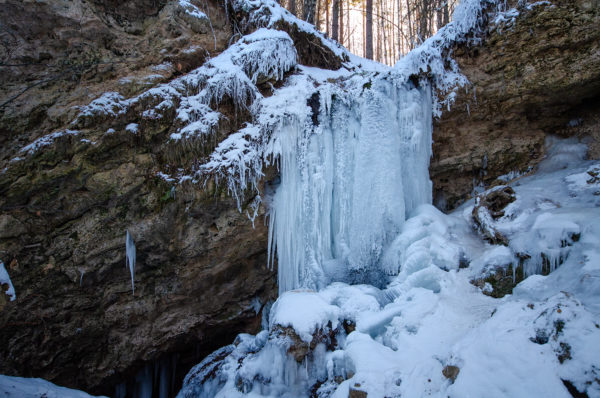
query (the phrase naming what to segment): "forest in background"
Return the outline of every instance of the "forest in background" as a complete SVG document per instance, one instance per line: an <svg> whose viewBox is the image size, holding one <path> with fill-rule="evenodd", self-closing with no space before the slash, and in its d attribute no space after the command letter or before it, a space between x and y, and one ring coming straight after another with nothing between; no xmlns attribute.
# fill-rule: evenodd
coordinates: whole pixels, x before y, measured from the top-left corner
<svg viewBox="0 0 600 398"><path fill-rule="evenodd" d="M281 0L281 4L293 14L314 25L321 31L344 46L357 55L389 65L393 65L401 57L438 31L443 26L449 22L450 16L459 0Z"/></svg>

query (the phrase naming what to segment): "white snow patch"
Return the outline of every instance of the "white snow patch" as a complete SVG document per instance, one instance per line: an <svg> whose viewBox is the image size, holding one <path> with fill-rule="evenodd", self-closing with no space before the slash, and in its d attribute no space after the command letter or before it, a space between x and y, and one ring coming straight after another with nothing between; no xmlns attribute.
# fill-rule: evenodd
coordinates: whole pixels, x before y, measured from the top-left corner
<svg viewBox="0 0 600 398"><path fill-rule="evenodd" d="M0 395L4 398L94 398L85 392L58 386L48 381L37 378L25 378L0 375Z"/></svg>
<svg viewBox="0 0 600 398"><path fill-rule="evenodd" d="M338 307L330 305L321 297L316 292L300 291L289 291L280 296L271 309L270 322L270 328L276 325L292 327L304 341L310 343L314 332L321 328L324 328L330 321L333 328L337 327L339 315L340 311Z"/></svg>
<svg viewBox="0 0 600 398"><path fill-rule="evenodd" d="M197 6L193 4L188 0L178 0L180 5L185 12L187 14L195 18L199 19L203 19L207 20L208 18L206 14L200 10Z"/></svg>
<svg viewBox="0 0 600 398"><path fill-rule="evenodd" d="M33 155L41 149L45 147L49 146L54 143L57 138L69 135L75 136L80 134L80 131L67 129L59 131L46 135L23 147L20 151L25 153L28 155Z"/></svg>

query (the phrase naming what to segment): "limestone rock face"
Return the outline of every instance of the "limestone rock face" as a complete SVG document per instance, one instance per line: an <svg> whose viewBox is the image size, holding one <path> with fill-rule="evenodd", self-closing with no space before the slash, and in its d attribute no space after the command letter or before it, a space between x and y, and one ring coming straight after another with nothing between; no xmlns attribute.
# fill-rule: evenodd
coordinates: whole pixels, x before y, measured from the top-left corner
<svg viewBox="0 0 600 398"><path fill-rule="evenodd" d="M600 6L597 0L574 0L570 1L552 1L548 4L529 7L517 7L519 14L513 22L491 23L482 47L455 48L454 57L472 84L463 91L450 111L446 111L434 126L433 156L430 171L434 186L434 199L439 208L450 209L461 203L473 190L474 186L483 183L487 186L499 176L512 171L525 171L539 162L544 156L544 142L547 135L587 137L591 146L590 156L599 157L598 145L600 134L600 28Z"/></svg>
<svg viewBox="0 0 600 398"><path fill-rule="evenodd" d="M179 357L178 371L183 374L209 352L232 341L239 332L259 332L263 306L276 295L275 271L266 267L267 230L262 207L253 226L245 213L246 201L239 212L236 202L219 187L194 185L174 186L156 175L168 160L180 155L165 144L171 119L145 134L129 129L108 130L98 119L86 127L97 139L83 140L69 130L76 108L111 90L129 97L202 64L208 55L214 56L227 47L232 29L220 4L209 1L203 10L210 14L214 32L201 33L184 19L177 2L148 0L110 1L31 1L9 0L0 6L0 23L7 28L0 33L0 98L10 99L0 105L0 258L5 264L17 292L17 301L0 301L0 374L42 377L62 385L112 395L116 384L134 376L146 364L176 352ZM137 249L134 295L129 271L125 266L125 232L130 231ZM25 145L60 128L68 132L33 154L21 150ZM223 126L222 135L237 127L233 123Z"/></svg>

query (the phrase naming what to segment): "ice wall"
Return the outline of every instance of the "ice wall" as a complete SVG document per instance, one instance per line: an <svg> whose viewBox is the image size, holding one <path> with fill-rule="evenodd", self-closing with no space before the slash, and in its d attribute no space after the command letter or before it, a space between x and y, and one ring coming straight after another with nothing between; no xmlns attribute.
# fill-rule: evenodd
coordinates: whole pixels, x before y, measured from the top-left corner
<svg viewBox="0 0 600 398"><path fill-rule="evenodd" d="M273 142L278 151L281 180L272 199L270 213L270 247L271 257L276 250L280 293L297 288L319 289L334 281L349 281L352 273L366 271L372 276L374 271L381 270L380 263L383 250L398 233L407 216L418 205L431 202L431 184L428 173L429 160L431 155L431 95L429 86L414 87L411 83L396 84L392 79L378 79L365 85L359 96L355 91L345 96L343 91L330 92L324 88L311 97L313 112L304 118L290 118L274 133ZM315 101L319 102L319 113L315 115Z"/></svg>

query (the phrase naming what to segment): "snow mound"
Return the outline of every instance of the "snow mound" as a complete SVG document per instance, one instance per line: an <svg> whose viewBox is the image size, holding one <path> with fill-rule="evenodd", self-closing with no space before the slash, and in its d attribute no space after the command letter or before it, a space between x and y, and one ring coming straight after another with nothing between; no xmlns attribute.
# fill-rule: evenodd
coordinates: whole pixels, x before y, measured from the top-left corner
<svg viewBox="0 0 600 398"><path fill-rule="evenodd" d="M272 315L270 318L270 327L277 325L285 327L292 327L303 340L310 343L314 332L330 323L332 328L336 328L338 323L339 313L339 308L328 304L324 299L314 292L290 291L281 295L275 304L272 308Z"/></svg>

